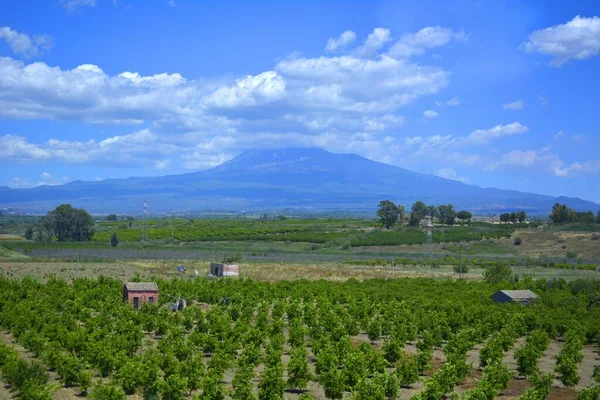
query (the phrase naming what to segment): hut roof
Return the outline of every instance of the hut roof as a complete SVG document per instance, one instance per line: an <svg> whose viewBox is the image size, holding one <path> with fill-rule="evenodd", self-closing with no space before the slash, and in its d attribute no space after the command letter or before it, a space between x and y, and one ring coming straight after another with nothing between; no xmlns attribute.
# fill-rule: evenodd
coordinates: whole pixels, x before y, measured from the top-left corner
<svg viewBox="0 0 600 400"><path fill-rule="evenodd" d="M125 285L128 291L157 291L159 290L157 284L153 282L127 282Z"/></svg>
<svg viewBox="0 0 600 400"><path fill-rule="evenodd" d="M499 292L501 292L513 299L513 300L532 299L538 298L538 297L535 293L530 290L502 290Z"/></svg>

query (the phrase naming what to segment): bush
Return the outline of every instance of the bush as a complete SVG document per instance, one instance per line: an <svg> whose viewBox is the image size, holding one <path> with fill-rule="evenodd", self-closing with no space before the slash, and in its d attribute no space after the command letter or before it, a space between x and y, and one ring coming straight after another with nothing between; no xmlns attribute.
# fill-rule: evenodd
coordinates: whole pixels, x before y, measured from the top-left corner
<svg viewBox="0 0 600 400"><path fill-rule="evenodd" d="M510 280L512 275L512 269L508 266L497 263L488 267L484 272L484 280L488 283L495 284Z"/></svg>
<svg viewBox="0 0 600 400"><path fill-rule="evenodd" d="M522 239L520 237L516 237L513 243L514 245L519 246L522 244Z"/></svg>
<svg viewBox="0 0 600 400"><path fill-rule="evenodd" d="M566 258L570 259L574 259L577 258L577 254L576 253L572 251L568 251L566 254Z"/></svg>
<svg viewBox="0 0 600 400"><path fill-rule="evenodd" d="M92 389L88 397L89 399L94 400L125 400L126 396L123 389L111 383L103 384L100 380Z"/></svg>
<svg viewBox="0 0 600 400"><path fill-rule="evenodd" d="M454 265L453 270L454 268L454 272L460 274L460 273L464 274L469 272L469 266L465 264L460 265L460 264L458 265Z"/></svg>

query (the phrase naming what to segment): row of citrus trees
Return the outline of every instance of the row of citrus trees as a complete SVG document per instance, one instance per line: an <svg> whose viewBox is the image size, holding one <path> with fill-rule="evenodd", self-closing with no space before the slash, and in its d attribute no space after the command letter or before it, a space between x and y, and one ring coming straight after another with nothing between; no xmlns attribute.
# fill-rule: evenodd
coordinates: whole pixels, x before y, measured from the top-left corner
<svg viewBox="0 0 600 400"><path fill-rule="evenodd" d="M382 399L393 398L402 390L429 375L419 399L436 398L449 393L471 372L465 354L477 343L487 342L482 352L483 382L480 389L487 393L501 390L507 377L505 367L497 362L518 337L530 331L531 343L541 341L540 334L570 337L572 319L580 320L577 337L593 338L598 332L598 305L590 301L597 293L597 288L574 295L572 286L565 282L552 283L541 281L530 287L541 295L542 301L535 307L498 306L488 296L497 288L484 283L438 281L422 279L390 281L309 282L305 281L271 283L237 280L188 280L158 281L162 303L179 294L192 304L205 303L206 307L191 306L176 314L161 305L147 305L137 312L121 301L121 282L110 279L77 279L72 284L53 278L43 285L28 279L18 282L1 278L0 283L0 325L7 329L47 367L57 372L63 385L76 388L96 399L122 399L125 394L159 395L164 399L184 399L191 395L199 399L221 399L228 395L236 399L282 399L285 390L302 393L303 398L312 398L310 392L321 389L328 398ZM448 361L435 369L432 358L435 348L442 348ZM356 336L365 332L370 342L381 344L381 350L364 340L357 346ZM406 343L416 343L416 355L405 351ZM227 370L235 374L230 385L224 383Z"/></svg>

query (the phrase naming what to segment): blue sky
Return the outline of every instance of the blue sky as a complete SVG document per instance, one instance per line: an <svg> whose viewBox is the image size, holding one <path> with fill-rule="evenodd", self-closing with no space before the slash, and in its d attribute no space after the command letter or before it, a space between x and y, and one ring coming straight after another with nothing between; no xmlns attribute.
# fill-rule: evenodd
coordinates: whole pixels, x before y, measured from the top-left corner
<svg viewBox="0 0 600 400"><path fill-rule="evenodd" d="M213 167L248 149L316 146L335 152L353 152L378 161L483 186L579 197L600 202L600 3L596 1L549 2L541 1L335 1L270 2L163 0L7 0L0 3L0 184L16 188L84 180L183 173Z"/></svg>

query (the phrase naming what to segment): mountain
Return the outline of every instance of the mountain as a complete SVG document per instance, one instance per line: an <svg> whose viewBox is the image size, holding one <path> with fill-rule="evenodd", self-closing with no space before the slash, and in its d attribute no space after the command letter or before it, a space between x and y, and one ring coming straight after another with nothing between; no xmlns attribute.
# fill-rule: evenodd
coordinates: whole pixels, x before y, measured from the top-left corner
<svg viewBox="0 0 600 400"><path fill-rule="evenodd" d="M481 187L426 174L418 173L367 159L354 154L334 154L318 148L291 148L279 150L250 150L227 162L207 171L159 177L137 177L90 182L76 181L61 186L43 186L27 189L12 189L0 186L0 206L35 212L46 212L64 201L97 213L110 212L140 214L144 198L149 206L149 212L192 212L212 209L226 211L284 209L298 209L318 211L331 210L373 211L381 199L389 199L409 207L417 200L422 200L428 204L454 204L457 208L480 212L497 212L523 209L531 213L548 213L555 202L564 203L577 210L597 210L600 205L576 198L558 197Z"/></svg>

